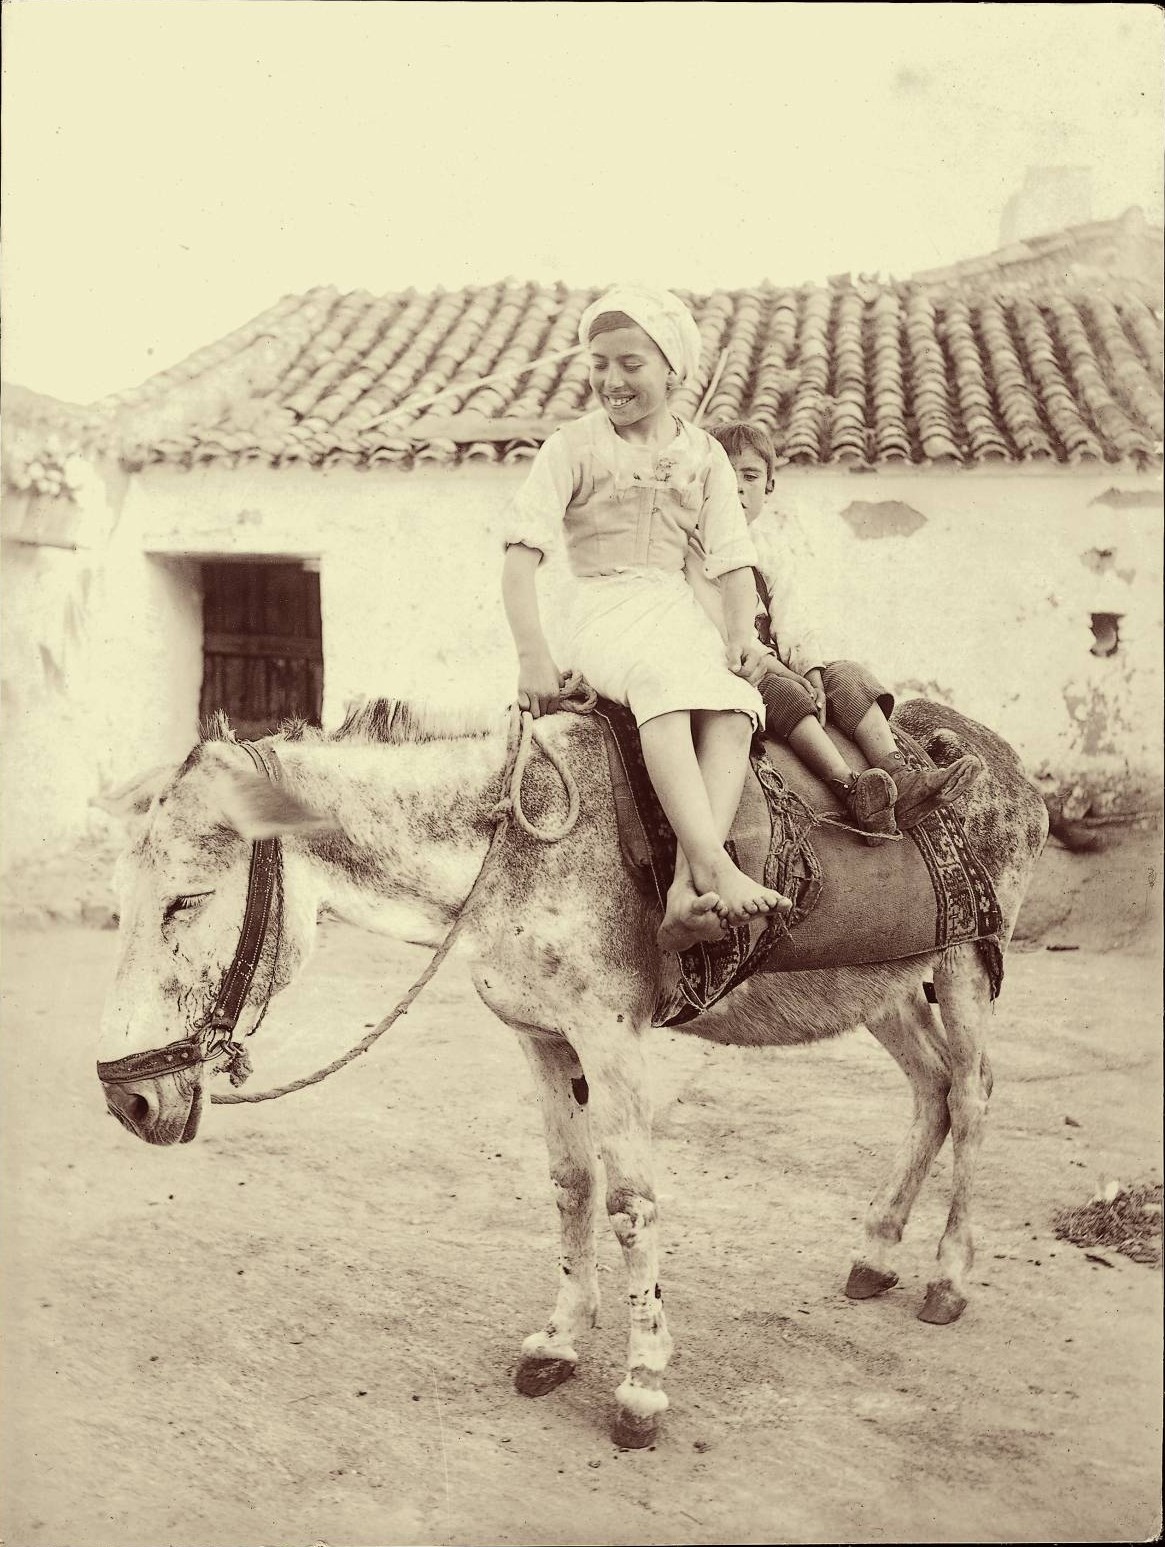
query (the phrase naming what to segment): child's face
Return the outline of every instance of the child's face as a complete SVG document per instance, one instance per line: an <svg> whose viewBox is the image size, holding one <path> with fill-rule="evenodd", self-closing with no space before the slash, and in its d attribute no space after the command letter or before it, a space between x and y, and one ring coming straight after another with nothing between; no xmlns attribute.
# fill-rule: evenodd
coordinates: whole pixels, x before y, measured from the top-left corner
<svg viewBox="0 0 1165 1547"><path fill-rule="evenodd" d="M636 424L660 412L666 406L669 365L659 348L640 327L634 325L597 334L589 343L590 359L590 384L616 430Z"/></svg>
<svg viewBox="0 0 1165 1547"><path fill-rule="evenodd" d="M748 523L752 523L761 513L768 491L768 472L763 458L752 448L746 447L730 460L736 477L738 494Z"/></svg>

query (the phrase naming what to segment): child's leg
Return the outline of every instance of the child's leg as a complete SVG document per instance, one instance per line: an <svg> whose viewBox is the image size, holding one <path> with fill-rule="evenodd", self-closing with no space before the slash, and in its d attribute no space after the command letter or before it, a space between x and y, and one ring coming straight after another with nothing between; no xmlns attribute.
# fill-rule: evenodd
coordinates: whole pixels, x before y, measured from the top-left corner
<svg viewBox="0 0 1165 1547"><path fill-rule="evenodd" d="M884 759L894 757L898 750L885 715L878 704L874 703L857 723L851 734L852 739L872 766L881 766Z"/></svg>
<svg viewBox="0 0 1165 1547"><path fill-rule="evenodd" d="M766 707L766 722L770 733L785 740L811 770L836 787L853 821L865 832L875 836L886 837L895 831L893 813L896 790L892 778L881 769L869 769L858 775L852 770L817 718L815 705L798 679L771 672L762 681L759 688ZM826 680L827 700L830 691Z"/></svg>
<svg viewBox="0 0 1165 1547"><path fill-rule="evenodd" d="M822 778L834 783L847 784L853 772L812 711L811 711L792 728L787 737L788 743L808 767Z"/></svg>
<svg viewBox="0 0 1165 1547"><path fill-rule="evenodd" d="M702 715L699 758L692 736L691 718L687 712L671 712L646 721L640 728L644 759L663 808L675 832L686 864L679 862L659 938L665 949L681 949L698 937L701 923L706 929L709 898L720 915L735 923L789 904L781 895L746 876L733 864L723 847L736 810L747 771L750 729L747 717L731 711Z"/></svg>
<svg viewBox="0 0 1165 1547"><path fill-rule="evenodd" d="M799 679L772 672L762 679L759 689L766 708L766 731L772 738L786 741L810 769L826 780L843 784L850 779L852 771L817 719L814 703Z"/></svg>
<svg viewBox="0 0 1165 1547"><path fill-rule="evenodd" d="M979 759L969 754L942 768L915 770L908 766L895 741L883 705L892 706L893 700L864 667L850 661L831 662L824 671L824 683L834 720L853 740L873 767L881 769L891 776L896 788L895 813L899 827L908 830L937 808L951 803L967 792L984 768Z"/></svg>

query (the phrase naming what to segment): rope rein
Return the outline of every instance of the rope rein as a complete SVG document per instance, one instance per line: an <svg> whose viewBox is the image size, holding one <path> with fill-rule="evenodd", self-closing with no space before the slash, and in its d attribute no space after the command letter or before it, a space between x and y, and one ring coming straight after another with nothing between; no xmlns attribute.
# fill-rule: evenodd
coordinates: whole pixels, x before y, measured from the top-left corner
<svg viewBox="0 0 1165 1547"><path fill-rule="evenodd" d="M512 706L506 765L502 777L503 796L490 813L496 826L482 865L448 932L419 977L388 1014L350 1050L312 1074L259 1093L211 1093L211 1104L252 1104L281 1097L320 1082L368 1051L406 1012L439 969L455 943L470 906L505 836L507 818L512 818L518 828L542 843L558 843L570 834L577 822L581 805L576 782L568 767L539 736L531 713ZM557 772L567 796L568 814L557 826L542 829L531 824L522 805L522 782L535 748ZM559 708L580 715L592 712L598 697L582 679L573 675L566 680ZM211 1071L229 1073L233 1084L250 1072L249 1059L241 1047ZM252 1032L259 1026L270 1005L269 997ZM280 938L282 930L282 894L279 912Z"/></svg>
<svg viewBox="0 0 1165 1547"><path fill-rule="evenodd" d="M576 782L568 766L543 740L529 711L520 710L516 704L511 707L509 754L502 780L503 795L493 813L496 821L510 815L518 828L534 839L547 843L558 843L572 831L578 820L580 801ZM522 787L529 762L535 749L548 761L557 773L567 797L568 812L558 826L536 827L529 819L522 803ZM560 709L579 714L591 714L597 702L597 694L577 673L571 673L564 682L562 695L558 701Z"/></svg>

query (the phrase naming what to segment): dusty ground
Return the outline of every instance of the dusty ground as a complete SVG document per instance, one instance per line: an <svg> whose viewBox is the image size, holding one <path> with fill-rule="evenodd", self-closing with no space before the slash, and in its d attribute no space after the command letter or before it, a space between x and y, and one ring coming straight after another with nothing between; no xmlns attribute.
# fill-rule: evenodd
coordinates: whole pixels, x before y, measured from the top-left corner
<svg viewBox="0 0 1165 1547"><path fill-rule="evenodd" d="M450 964L388 1041L325 1085L259 1108L212 1108L194 1145L157 1152L135 1142L105 1115L92 1069L92 1035L116 948L113 933L64 927L6 932L3 1097L6 1158L5 1539L10 1547L242 1547L254 1544L1138 1541L1158 1530L1160 1481L1161 1274L1108 1251L1099 1263L1054 1236L1051 1217L1106 1183L1161 1180L1159 962L1145 946L1097 952L1097 920L1057 910L1078 858L1048 858L1040 945L1013 953L992 1039L997 1091L980 1171L975 1301L961 1323L943 1330L915 1320L941 1223L949 1160L942 1156L902 1249L901 1286L876 1303L850 1304L840 1294L866 1199L907 1118L906 1084L865 1032L828 1047L781 1054L712 1049L684 1036L655 1034L665 1293L677 1344L662 1442L651 1453L616 1452L605 1430L625 1339L618 1249L605 1234L600 1259L608 1306L577 1380L537 1403L515 1395L509 1380L520 1338L544 1318L553 1290L557 1224L524 1063L510 1035L477 1003L460 967ZM329 924L309 976L276 1006L255 1048L258 1087L316 1068L363 1032L418 972L425 954Z"/></svg>

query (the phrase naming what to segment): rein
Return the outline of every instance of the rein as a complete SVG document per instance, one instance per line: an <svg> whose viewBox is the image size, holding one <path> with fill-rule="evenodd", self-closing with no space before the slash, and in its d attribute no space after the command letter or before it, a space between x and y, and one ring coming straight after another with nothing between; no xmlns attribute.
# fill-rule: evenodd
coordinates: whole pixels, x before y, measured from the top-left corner
<svg viewBox="0 0 1165 1547"><path fill-rule="evenodd" d="M558 843L573 830L581 810L577 786L568 766L542 741L530 712L513 706L506 764L501 777L502 797L490 813L496 826L480 869L451 926L426 968L394 1008L359 1042L339 1058L310 1075L264 1092L210 1094L211 1104L245 1104L274 1099L322 1081L371 1048L407 1010L440 967L453 946L473 900L505 836L508 819L529 836L546 843ZM214 1072L228 1072L233 1086L241 1084L252 1070L245 1050L234 1038L234 1030L249 993L266 938L277 881L282 872L282 845L278 837L253 842L247 898L238 946L210 1012L192 1036L156 1049L97 1064L98 1078L105 1082L126 1083L200 1065L226 1054ZM532 824L523 809L521 791L527 767L536 748L557 772L567 796L568 812L560 825L542 829ZM594 691L574 674L565 682L560 708L578 714L591 713L597 700ZM278 782L278 765L273 752L244 741L241 745L272 782ZM249 1036L261 1022L271 1001L267 1000Z"/></svg>

